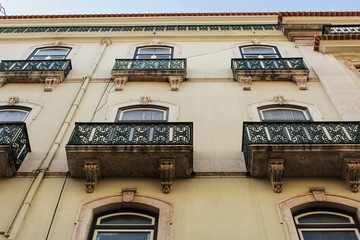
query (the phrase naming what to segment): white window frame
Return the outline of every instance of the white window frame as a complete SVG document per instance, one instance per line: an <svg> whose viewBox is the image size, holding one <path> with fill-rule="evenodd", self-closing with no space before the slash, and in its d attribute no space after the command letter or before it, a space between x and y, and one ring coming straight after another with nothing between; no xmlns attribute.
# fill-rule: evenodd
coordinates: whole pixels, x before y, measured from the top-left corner
<svg viewBox="0 0 360 240"><path fill-rule="evenodd" d="M286 105L295 106L303 109L307 109L313 121L323 121L323 116L320 111L317 107L316 105L303 102L296 101L290 100L292 101L286 101ZM248 105L248 110L249 116L252 121L262 121L261 115L259 113L259 109L265 108L268 106L273 106L278 104L278 103L272 100L267 100L269 101L264 101L253 103Z"/></svg>
<svg viewBox="0 0 360 240"><path fill-rule="evenodd" d="M273 58L281 58L281 55L277 47L276 46L266 45L247 45L245 46L240 46L240 53L242 57L242 58L249 59L256 59ZM259 47L263 48L272 49L273 53L272 54L270 53L257 54L245 53L244 50L246 50L248 48L261 48Z"/></svg>
<svg viewBox="0 0 360 240"><path fill-rule="evenodd" d="M23 122L25 122L28 128L32 121L36 119L36 118L39 114L42 108L42 106L26 101L24 101L20 100L15 106L20 108L23 107L26 109L29 109L28 114ZM8 105L10 104L6 101L0 101L0 108L4 108L3 109L7 108L11 108L14 106ZM19 108L15 108L17 109Z"/></svg>
<svg viewBox="0 0 360 240"><path fill-rule="evenodd" d="M117 116L116 122L127 121L167 121L168 111L168 109L166 108L155 108L158 106L153 105L149 105L152 107L147 107L135 106L132 108L126 108L124 109L120 108L118 113ZM146 111L147 110L151 110L161 112L163 113L163 119L161 120L123 120L123 115L127 112L135 111L138 110L142 110Z"/></svg>
<svg viewBox="0 0 360 240"><path fill-rule="evenodd" d="M360 220L360 201L348 198L330 194L324 193L324 200L320 201L316 200L313 194L307 194L287 199L277 204L276 203L279 219L281 224L283 224L286 235L286 240L299 240L299 235L295 223L293 216L293 212L308 208L316 208L318 205L324 208L332 209L340 211L353 212L357 220Z"/></svg>
<svg viewBox="0 0 360 240"><path fill-rule="evenodd" d="M128 224L102 224L101 221L102 220L106 218L112 217L114 216L127 215L131 215L138 216L149 219L151 220L151 224L149 225L154 225L155 223L155 218L152 216L144 214L133 212L128 211L130 212L124 211L126 212L121 212L109 214L102 216L97 218L97 220L96 224L99 225L119 225L123 226L130 225ZM143 225L148 225L150 224L129 224L131 225L138 225L145 226Z"/></svg>
<svg viewBox="0 0 360 240"><path fill-rule="evenodd" d="M148 46L143 46L137 47L135 52L134 55L134 59L173 59L173 47L169 46L161 45L152 45ZM167 54L148 54L140 53L141 51L147 49L151 49L149 48L160 49L164 49L169 50L169 53ZM150 56L150 58L139 58L139 56ZM168 58L158 58L158 56L168 56Z"/></svg>
<svg viewBox="0 0 360 240"><path fill-rule="evenodd" d="M71 47L59 46L49 46L45 47L41 47L37 48L32 52L28 58L28 60L63 60L67 59L67 57L72 49ZM52 49L59 49L66 50L66 53L58 56L62 56L61 58L52 59L52 57L50 56L56 56L58 55L49 55L46 57L42 59L34 59L42 56L46 56L47 55L43 55L37 56L38 53L42 51L50 50Z"/></svg>
<svg viewBox="0 0 360 240"><path fill-rule="evenodd" d="M283 110L296 111L300 112L304 115L305 119L305 120L296 120L279 119L279 121L312 121L312 117L307 108L305 108L293 105L287 105L283 107L280 105L266 105L268 106L264 106L258 109L260 115L261 121L276 121L278 120L267 119L265 118L264 113L264 112L268 111L277 110Z"/></svg>
<svg viewBox="0 0 360 240"><path fill-rule="evenodd" d="M119 118L117 116L119 109L124 109L143 105L144 106L153 106L151 105L162 107L166 109L168 109L167 117L167 121L170 122L176 122L179 116L179 106L174 104L158 100L158 101L153 100L152 102L151 100L151 104L144 105L142 102L138 101L134 101L116 104L109 107L109 109L106 115L106 121L113 122Z"/></svg>
<svg viewBox="0 0 360 240"><path fill-rule="evenodd" d="M3 112L23 112L25 113L25 117L24 115L23 119L19 120L15 120L3 121L0 120L0 122L15 122L19 121L21 122L25 122L26 119L31 111L31 109L27 109L15 108L8 107L10 108L3 107L5 108L0 108L0 113Z"/></svg>

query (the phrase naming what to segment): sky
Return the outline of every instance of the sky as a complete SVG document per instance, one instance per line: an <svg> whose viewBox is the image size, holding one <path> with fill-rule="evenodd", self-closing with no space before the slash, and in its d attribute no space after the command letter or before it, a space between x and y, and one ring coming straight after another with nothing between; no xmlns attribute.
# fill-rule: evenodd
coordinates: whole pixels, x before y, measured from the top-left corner
<svg viewBox="0 0 360 240"><path fill-rule="evenodd" d="M360 11L360 0L0 0L2 7L4 7L7 15L42 15L65 14L100 14L123 13L152 13L207 12L267 12L290 11Z"/></svg>

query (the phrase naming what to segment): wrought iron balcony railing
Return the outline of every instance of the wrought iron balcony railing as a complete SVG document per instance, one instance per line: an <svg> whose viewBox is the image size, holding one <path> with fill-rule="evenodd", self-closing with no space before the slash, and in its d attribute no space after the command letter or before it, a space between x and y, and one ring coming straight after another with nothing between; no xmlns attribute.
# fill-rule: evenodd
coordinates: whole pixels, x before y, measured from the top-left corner
<svg viewBox="0 0 360 240"><path fill-rule="evenodd" d="M45 72L50 71L60 71L64 72L65 77L66 77L72 68L71 61L72 60L1 60L0 63L0 72L36 72L41 71Z"/></svg>
<svg viewBox="0 0 360 240"><path fill-rule="evenodd" d="M248 146L254 144L360 144L360 122L244 122L243 129L243 141L242 146L245 158L246 161L248 157Z"/></svg>
<svg viewBox="0 0 360 240"><path fill-rule="evenodd" d="M26 124L22 122L4 122L0 124L0 145L8 145L11 147L12 155L16 171L20 167L27 153L31 151L27 131Z"/></svg>
<svg viewBox="0 0 360 240"><path fill-rule="evenodd" d="M323 34L360 34L360 25L324 25L323 28Z"/></svg>
<svg viewBox="0 0 360 240"><path fill-rule="evenodd" d="M160 70L167 71L186 70L186 59L116 59L115 66L114 64L113 70L118 71L130 70L131 71L136 70L134 71L141 70Z"/></svg>
<svg viewBox="0 0 360 240"><path fill-rule="evenodd" d="M246 71L251 70L307 70L307 67L302 58L264 58L262 59L232 59L231 64L232 69L233 71L246 70Z"/></svg>
<svg viewBox="0 0 360 240"><path fill-rule="evenodd" d="M193 140L192 136L193 132L193 127L192 123L182 122L145 122L141 123L133 122L124 122L122 123L76 123L72 134L68 143L68 145L192 145Z"/></svg>

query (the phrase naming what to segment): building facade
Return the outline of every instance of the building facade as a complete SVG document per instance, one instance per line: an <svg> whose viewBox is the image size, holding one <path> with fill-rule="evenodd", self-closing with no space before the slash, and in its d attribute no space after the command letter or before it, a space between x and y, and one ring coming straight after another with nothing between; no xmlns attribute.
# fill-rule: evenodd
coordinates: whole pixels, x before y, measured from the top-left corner
<svg viewBox="0 0 360 240"><path fill-rule="evenodd" d="M222 239L231 240L360 239L360 197L358 193L360 168L360 12L270 12L264 13L128 14L102 15L7 16L0 18L0 239L16 239L179 240Z"/></svg>

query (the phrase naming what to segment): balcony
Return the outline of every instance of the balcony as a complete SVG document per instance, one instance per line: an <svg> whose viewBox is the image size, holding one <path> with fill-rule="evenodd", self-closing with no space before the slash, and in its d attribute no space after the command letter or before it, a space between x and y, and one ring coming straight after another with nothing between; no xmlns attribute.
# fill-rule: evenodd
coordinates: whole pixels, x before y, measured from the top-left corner
<svg viewBox="0 0 360 240"><path fill-rule="evenodd" d="M112 72L116 87L115 90L122 91L127 81L156 81L160 82L164 81L170 83L172 91L177 91L179 88L181 82L185 80L186 74L186 59L116 59Z"/></svg>
<svg viewBox="0 0 360 240"><path fill-rule="evenodd" d="M338 178L344 178L354 192L358 191L360 171L360 122L244 122L242 149L247 167L248 171L252 177L266 177L270 178L275 192L282 192L282 177L315 177Z"/></svg>
<svg viewBox="0 0 360 240"><path fill-rule="evenodd" d="M19 168L24 160L27 153L31 151L28 136L26 127L25 123L21 122L4 122L0 124L0 177L12 177Z"/></svg>
<svg viewBox="0 0 360 240"><path fill-rule="evenodd" d="M250 90L252 81L292 81L296 82L300 90L307 90L306 83L308 79L309 71L304 62L302 58L263 58L261 59L231 59L231 66L234 79L241 83L244 90Z"/></svg>
<svg viewBox="0 0 360 240"><path fill-rule="evenodd" d="M347 34L360 34L360 25L324 25L323 28L323 32L321 32L325 35L332 34L342 34L340 35Z"/></svg>
<svg viewBox="0 0 360 240"><path fill-rule="evenodd" d="M45 87L44 91L52 91L54 86L64 80L72 68L70 60L0 60L0 86L2 86L6 83L45 83Z"/></svg>
<svg viewBox="0 0 360 240"><path fill-rule="evenodd" d="M121 123L76 123L72 134L66 148L67 157L69 170L72 177L79 178L86 178L86 186L87 192L93 192L96 180L100 177L160 177L164 193L170 192L173 178L187 178L191 176L193 163L193 128L192 123L150 122L123 122Z"/></svg>

